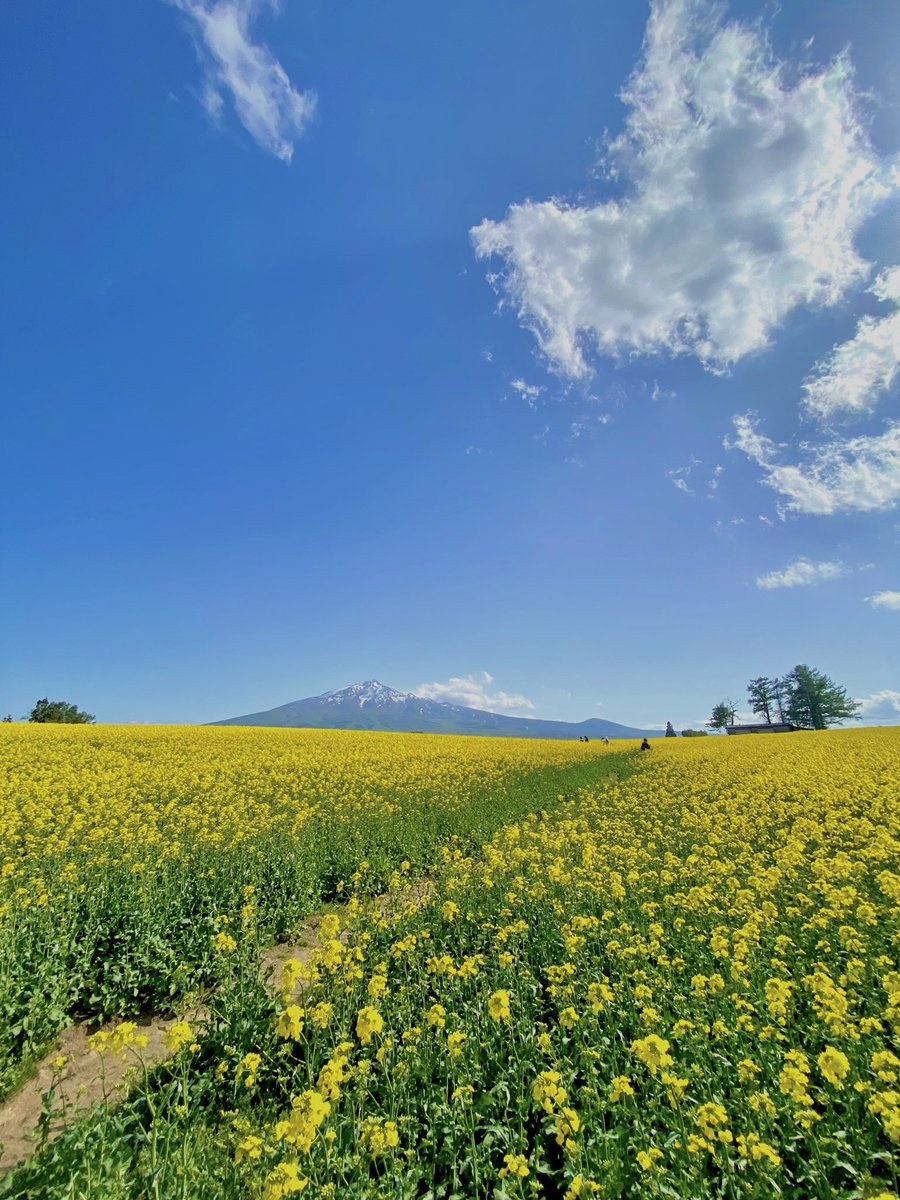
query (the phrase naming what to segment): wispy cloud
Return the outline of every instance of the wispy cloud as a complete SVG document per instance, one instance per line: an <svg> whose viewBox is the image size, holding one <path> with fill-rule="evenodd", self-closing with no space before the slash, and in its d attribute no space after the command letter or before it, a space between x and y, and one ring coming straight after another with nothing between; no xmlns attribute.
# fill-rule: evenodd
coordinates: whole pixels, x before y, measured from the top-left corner
<svg viewBox="0 0 900 1200"><path fill-rule="evenodd" d="M840 577L844 572L844 566L839 562L814 562L807 558L800 557L781 570L773 571L756 578L756 585L758 589L768 590L801 586L809 586Z"/></svg>
<svg viewBox="0 0 900 1200"><path fill-rule="evenodd" d="M641 61L621 94L629 110L623 133L607 146L610 173L624 185L624 197L589 205L551 201L514 203L502 220L485 220L470 232L478 258L501 257L502 271L489 277L537 339L552 368L572 378L588 375L591 349L610 355L657 352L693 355L717 371L765 346L771 333L797 305L831 304L869 272L853 243L860 226L897 182L878 160L860 121L849 62L842 56L818 71L796 72L775 59L759 27L719 21L720 7L702 0L652 0Z"/></svg>
<svg viewBox="0 0 900 1200"><path fill-rule="evenodd" d="M192 20L200 54L206 71L202 99L207 112L214 121L220 118L224 108L223 92L230 93L239 120L260 146L284 162L291 162L295 142L302 134L314 115L317 101L314 91L299 92L295 89L280 63L265 46L252 41L250 26L262 7L278 7L273 0L169 0Z"/></svg>
<svg viewBox="0 0 900 1200"><path fill-rule="evenodd" d="M422 684L413 694L424 698L447 703L454 703L483 710L498 712L534 710L535 706L532 701L523 695L511 694L501 691L489 691L489 686L495 682L493 676L485 671L473 675L458 677L452 677L445 682L437 682Z"/></svg>
<svg viewBox="0 0 900 1200"><path fill-rule="evenodd" d="M724 440L726 448L740 450L764 470L763 482L782 496L781 513L824 515L855 511L876 511L890 508L900 502L900 422L889 423L883 434L833 440L807 449L805 461L798 464L783 464L778 461L783 447L760 433L756 417L750 413L733 417L735 436Z"/></svg>
<svg viewBox="0 0 900 1200"><path fill-rule="evenodd" d="M828 358L816 366L804 383L803 408L816 419L827 420L841 413L855 415L870 412L879 400L892 386L900 369L900 266L880 274L870 290L882 301L894 303L894 312L881 318L864 316L859 320L854 337L835 347Z"/></svg>
<svg viewBox="0 0 900 1200"><path fill-rule="evenodd" d="M857 698L860 705L859 714L863 721L872 724L880 723L895 724L900 723L900 691L886 689L872 693L866 697Z"/></svg>
<svg viewBox="0 0 900 1200"><path fill-rule="evenodd" d="M706 484L708 493L708 498L712 498L713 494L718 490L721 475L724 473L725 468L721 465L716 465L713 470L711 475Z"/></svg>
<svg viewBox="0 0 900 1200"><path fill-rule="evenodd" d="M537 402L544 390L542 386L534 384L530 384L520 377L510 382L510 387L533 408L537 407Z"/></svg>
<svg viewBox="0 0 900 1200"><path fill-rule="evenodd" d="M667 471L666 475L673 483L675 487L688 495L693 495L694 491L690 486L688 481L692 472L696 467L701 465L701 460L692 456L687 465Z"/></svg>
<svg viewBox="0 0 900 1200"><path fill-rule="evenodd" d="M878 607L900 612L900 591L891 591L889 590L876 593L864 599L873 607Z"/></svg>

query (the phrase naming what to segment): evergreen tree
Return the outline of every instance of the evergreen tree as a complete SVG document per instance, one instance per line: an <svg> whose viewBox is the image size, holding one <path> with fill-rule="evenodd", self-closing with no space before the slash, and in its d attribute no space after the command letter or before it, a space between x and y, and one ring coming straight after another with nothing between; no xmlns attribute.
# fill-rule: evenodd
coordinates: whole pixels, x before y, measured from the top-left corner
<svg viewBox="0 0 900 1200"><path fill-rule="evenodd" d="M711 719L706 722L707 726L714 729L724 729L726 726L733 725L736 712L736 706L733 701L729 699L725 699L714 706L712 712Z"/></svg>
<svg viewBox="0 0 900 1200"><path fill-rule="evenodd" d="M671 722L667 720L665 735L667 737L676 737L677 735L675 730Z"/></svg>
<svg viewBox="0 0 900 1200"><path fill-rule="evenodd" d="M784 706L787 692L785 680L775 677L771 681L773 699L778 712L779 722L784 723L786 719Z"/></svg>
<svg viewBox="0 0 900 1200"><path fill-rule="evenodd" d="M833 724L839 724L848 719L857 719L858 702L851 699L845 689L838 686L826 675L802 664L795 667L782 681L785 689L785 710L788 720L802 728L821 730Z"/></svg>
<svg viewBox="0 0 900 1200"><path fill-rule="evenodd" d="M749 682L747 689L751 711L765 717L766 723L771 724L776 701L775 685L776 681L765 677L757 677Z"/></svg>

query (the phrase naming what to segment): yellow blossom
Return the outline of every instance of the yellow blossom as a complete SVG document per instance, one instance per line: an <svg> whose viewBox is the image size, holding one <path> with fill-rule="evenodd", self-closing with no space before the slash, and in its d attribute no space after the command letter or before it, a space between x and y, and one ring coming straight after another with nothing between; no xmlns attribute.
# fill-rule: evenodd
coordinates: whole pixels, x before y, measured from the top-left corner
<svg viewBox="0 0 900 1200"><path fill-rule="evenodd" d="M466 1034L460 1031L454 1031L449 1034L447 1038L447 1047L450 1057L455 1058L459 1057L462 1052L462 1047L466 1039Z"/></svg>
<svg viewBox="0 0 900 1200"><path fill-rule="evenodd" d="M673 1059L668 1053L670 1042L651 1033L645 1038L634 1041L631 1045L631 1051L654 1075L661 1068L673 1065Z"/></svg>
<svg viewBox="0 0 900 1200"><path fill-rule="evenodd" d="M837 1089L842 1089L843 1081L849 1072L850 1066L848 1058L836 1048L829 1046L817 1058L819 1069L825 1079Z"/></svg>
<svg viewBox="0 0 900 1200"><path fill-rule="evenodd" d="M618 1102L623 1098L635 1095L635 1091L628 1076L619 1075L614 1077L611 1083L609 1095L610 1102L614 1104Z"/></svg>
<svg viewBox="0 0 900 1200"><path fill-rule="evenodd" d="M493 993L489 999L488 1004L488 1011L491 1018L496 1022L504 1022L509 1021L511 1013L510 1010L510 995L509 991L501 989Z"/></svg>
<svg viewBox="0 0 900 1200"><path fill-rule="evenodd" d="M636 1159L642 1171L651 1172L658 1169L661 1162L664 1156L662 1151L655 1147L651 1147L647 1149L639 1151L636 1155Z"/></svg>
<svg viewBox="0 0 900 1200"><path fill-rule="evenodd" d="M283 1196L299 1193L305 1190L309 1182L308 1178L300 1174L299 1167L296 1162L285 1162L280 1164L267 1174L263 1187L262 1200L282 1200Z"/></svg>
<svg viewBox="0 0 900 1200"><path fill-rule="evenodd" d="M503 1178L510 1174L521 1179L526 1178L530 1173L526 1156L508 1153L504 1155L504 1166L499 1170L499 1176Z"/></svg>
<svg viewBox="0 0 900 1200"><path fill-rule="evenodd" d="M379 1010L373 1006L369 1005L364 1007L359 1011L356 1024L356 1032L362 1045L368 1045L374 1035L380 1033L384 1028L384 1020Z"/></svg>

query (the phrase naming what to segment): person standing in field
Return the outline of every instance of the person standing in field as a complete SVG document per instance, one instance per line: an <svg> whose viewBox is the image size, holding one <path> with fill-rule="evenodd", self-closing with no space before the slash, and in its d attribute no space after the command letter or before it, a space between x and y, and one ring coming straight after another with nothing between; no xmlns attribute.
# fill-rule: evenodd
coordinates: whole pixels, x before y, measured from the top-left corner
<svg viewBox="0 0 900 1200"><path fill-rule="evenodd" d="M651 746L646 736L645 736L641 744L640 749L642 751L646 751L651 749Z"/></svg>

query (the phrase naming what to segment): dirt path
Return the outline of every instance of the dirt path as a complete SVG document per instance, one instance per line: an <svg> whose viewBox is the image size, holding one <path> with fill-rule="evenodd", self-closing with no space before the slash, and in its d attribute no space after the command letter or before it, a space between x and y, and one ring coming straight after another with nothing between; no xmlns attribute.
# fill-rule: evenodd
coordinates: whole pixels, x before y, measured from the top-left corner
<svg viewBox="0 0 900 1200"><path fill-rule="evenodd" d="M35 1131L41 1116L45 1095L55 1083L52 1114L49 1124L49 1139L58 1135L76 1114L105 1099L114 1103L127 1091L131 1073L141 1070L141 1058L148 1067L164 1060L169 1055L164 1043L164 1034L176 1018L164 1021L155 1019L138 1022L139 1032L147 1036L147 1045L141 1052L129 1047L121 1056L102 1055L88 1044L89 1036L100 1029L113 1030L114 1021L100 1027L79 1023L65 1029L58 1037L56 1047L42 1059L34 1075L15 1093L0 1105L0 1170L6 1170L27 1158L33 1150Z"/></svg>
<svg viewBox="0 0 900 1200"><path fill-rule="evenodd" d="M119 1022L111 1021L99 1026L82 1022L71 1025L61 1032L54 1048L43 1057L32 1077L0 1105L0 1173L24 1161L33 1151L46 1095L55 1084L52 1113L48 1127L48 1140L52 1141L79 1115L96 1103L116 1104L126 1095L133 1081L149 1069L165 1061L171 1054L165 1043L165 1034L177 1020L186 1020L201 1033L206 1014L205 1008L198 1007L177 1017L146 1016L135 1019L138 1034L146 1036L146 1044L139 1049L131 1045L120 1056L101 1052L88 1045L91 1035L100 1031L112 1032ZM260 956L261 973L268 978L273 989L278 985L281 969L288 959L308 960L317 943L318 919L314 919L302 928L296 941L271 947Z"/></svg>
<svg viewBox="0 0 900 1200"><path fill-rule="evenodd" d="M178 1017L136 1017L139 1034L146 1035L146 1045L139 1050L131 1046L121 1055L102 1054L87 1043L90 1036L100 1030L111 1032L118 1022L112 1021L100 1026L76 1023L61 1032L53 1049L40 1061L33 1076L0 1105L0 1172L6 1171L27 1159L34 1149L36 1133L48 1091L55 1085L52 1113L48 1124L48 1140L52 1141L79 1115L96 1103L116 1104L124 1097L134 1079L171 1056L165 1044L165 1033L180 1018L201 1029L207 1012L200 1006ZM305 963L320 944L321 914L307 920L291 942L269 947L260 954L260 973L273 992L279 985L282 967L291 958ZM426 880L411 881L403 892L377 897L371 903L372 912L391 913L404 903L422 904L432 893L434 885ZM303 990L303 981L297 981L296 992ZM347 941L347 932L340 933L341 941Z"/></svg>

